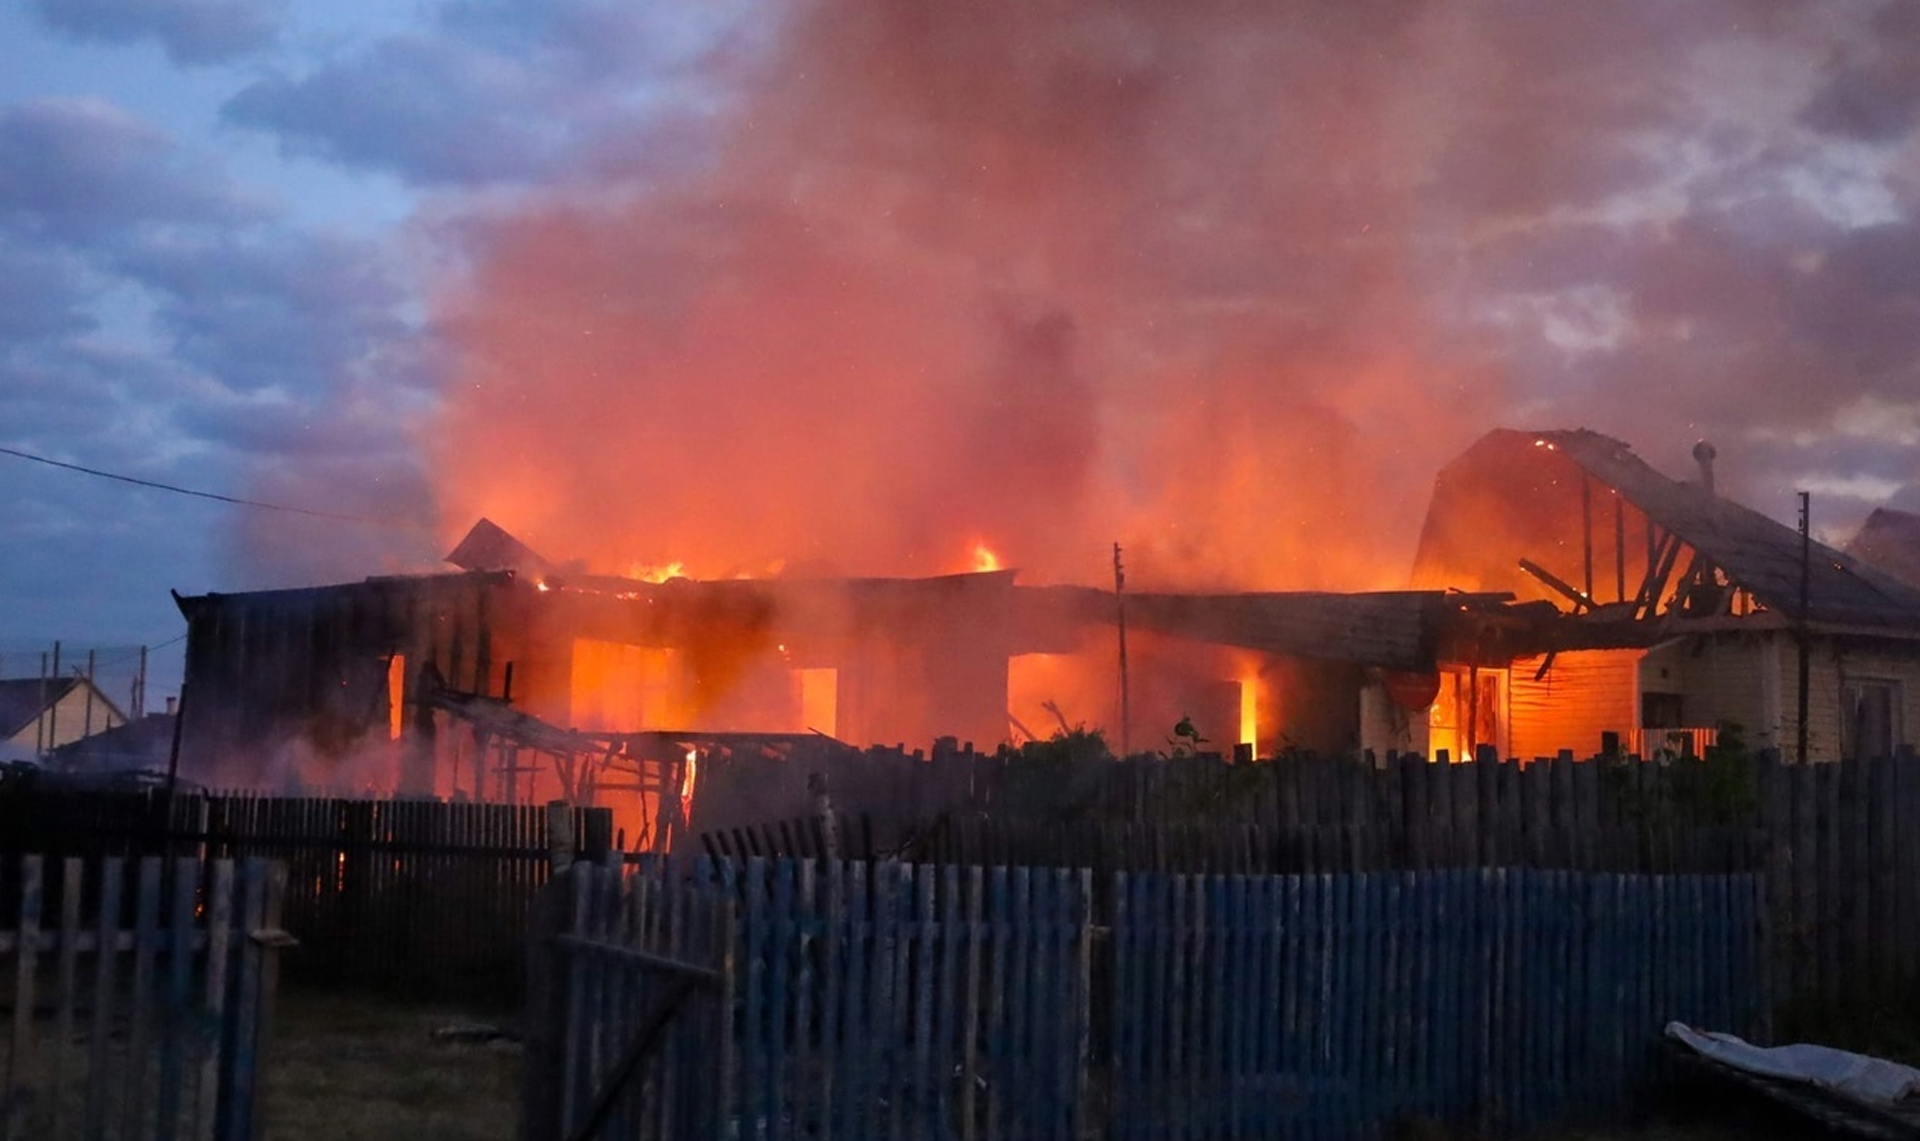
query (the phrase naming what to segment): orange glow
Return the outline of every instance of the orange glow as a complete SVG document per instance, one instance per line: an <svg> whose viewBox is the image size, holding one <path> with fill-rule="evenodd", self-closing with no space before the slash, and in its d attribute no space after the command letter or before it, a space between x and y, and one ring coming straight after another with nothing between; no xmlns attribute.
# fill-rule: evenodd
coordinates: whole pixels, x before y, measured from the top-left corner
<svg viewBox="0 0 1920 1141"><path fill-rule="evenodd" d="M829 667L795 670L799 684L802 728L831 736L836 735L838 671Z"/></svg>
<svg viewBox="0 0 1920 1141"><path fill-rule="evenodd" d="M1258 725L1259 679L1256 675L1244 677L1240 680L1240 719L1239 742L1252 750L1254 757L1258 759Z"/></svg>
<svg viewBox="0 0 1920 1141"><path fill-rule="evenodd" d="M698 751L690 748L685 755L685 763L679 795L682 819L690 821L698 767Z"/></svg>
<svg viewBox="0 0 1920 1141"><path fill-rule="evenodd" d="M405 655L396 653L390 657L387 680L389 707L389 731L391 740L399 740L404 727L404 696L406 661Z"/></svg>
<svg viewBox="0 0 1920 1141"><path fill-rule="evenodd" d="M1001 570L1003 565L1001 560L997 554L983 543L976 543L972 552L974 571L983 573Z"/></svg>
<svg viewBox="0 0 1920 1141"><path fill-rule="evenodd" d="M573 645L570 716L573 727L589 730L613 731L682 728L691 723L688 710L679 699L679 654L672 650L578 638Z"/></svg>
<svg viewBox="0 0 1920 1141"><path fill-rule="evenodd" d="M634 564L629 567L627 577L654 584L664 583L672 579L688 577L685 563L678 560L657 565L641 564Z"/></svg>

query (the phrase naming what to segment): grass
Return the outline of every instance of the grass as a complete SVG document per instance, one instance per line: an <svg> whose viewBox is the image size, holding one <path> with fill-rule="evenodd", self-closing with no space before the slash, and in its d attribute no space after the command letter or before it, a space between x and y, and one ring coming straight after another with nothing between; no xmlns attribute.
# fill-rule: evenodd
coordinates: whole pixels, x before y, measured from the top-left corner
<svg viewBox="0 0 1920 1141"><path fill-rule="evenodd" d="M431 1031L454 1023L511 1021L509 1016L371 997L287 990L278 997L263 1091L267 1141L509 1141L516 1133L521 1057L518 1045L436 1041ZM1635 1124L1591 1129L1548 1130L1533 1141L1808 1141L1820 1132L1795 1115L1747 1095L1689 1085L1637 1108ZM1470 1131L1411 1123L1389 1132L1398 1141L1483 1141ZM1875 1039L1899 1038L1885 1027L1871 1027Z"/></svg>
<svg viewBox="0 0 1920 1141"><path fill-rule="evenodd" d="M516 1130L521 1066L518 1044L444 1042L432 1037L432 1030L455 1023L501 1019L448 1007L413 1004L386 999L293 990L278 996L263 1090L267 1141L510 1141Z"/></svg>

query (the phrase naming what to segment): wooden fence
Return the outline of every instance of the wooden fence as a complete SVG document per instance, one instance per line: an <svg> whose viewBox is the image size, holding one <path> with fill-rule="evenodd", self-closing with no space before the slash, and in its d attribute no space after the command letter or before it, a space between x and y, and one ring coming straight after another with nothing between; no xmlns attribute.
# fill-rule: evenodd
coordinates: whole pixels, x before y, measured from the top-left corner
<svg viewBox="0 0 1920 1141"><path fill-rule="evenodd" d="M57 860L27 855L10 878L17 904L0 915L13 926L0 931L7 1034L0 1047L0 1139L66 1138L242 1141L256 1136L257 1080L276 977L276 949L289 940L280 928L285 869L262 860L139 859Z"/></svg>
<svg viewBox="0 0 1920 1141"><path fill-rule="evenodd" d="M1007 767L980 772L965 806L915 819L872 809L840 819L840 854L968 865L1006 863L1093 868L1098 879L1117 871L1278 874L1505 867L1646 874L1757 871L1765 875L1776 997L1814 1005L1883 1004L1920 988L1920 790L1920 758L1907 754L1892 758L1798 766L1766 756L1713 764L1554 760L1435 765L1413 756L1370 767L1351 761L1296 759L1251 765L1139 760L1099 765ZM797 816L756 827L731 827L701 836L708 854L728 858L826 855L814 817Z"/></svg>
<svg viewBox="0 0 1920 1141"><path fill-rule="evenodd" d="M1765 1020L1762 884L1757 876L1655 877L1491 870L1312 876L1114 875L1110 922L1095 920L1092 873L1062 869L926 867L750 860L723 890L736 908L737 936L721 970L732 1016L711 1021L695 1052L659 1064L703 1067L704 1119L727 1122L729 1136L768 1141L795 1139L1199 1138L1268 1136L1346 1138L1421 1118L1513 1131L1573 1117L1614 1117L1653 1073L1661 1028L1671 1019L1754 1034ZM556 986L633 988L648 961L629 934L684 896L712 898L712 863L692 867L575 868L563 930L596 947ZM554 1034L566 1086L600 1078L589 1042L630 1040L634 1023L586 1002Z"/></svg>
<svg viewBox="0 0 1920 1141"><path fill-rule="evenodd" d="M288 871L284 902L287 926L300 934L301 947L285 959L289 982L355 987L424 996L508 1001L518 996L525 977L524 954L528 907L550 870L546 810L540 806L272 797L241 794L178 797L169 804L164 795L29 791L0 796L0 866L21 850L86 857L180 853L219 859L262 857L280 861ZM610 845L611 811L572 809L573 832L589 855L604 852ZM0 877L0 915L9 904L7 880Z"/></svg>

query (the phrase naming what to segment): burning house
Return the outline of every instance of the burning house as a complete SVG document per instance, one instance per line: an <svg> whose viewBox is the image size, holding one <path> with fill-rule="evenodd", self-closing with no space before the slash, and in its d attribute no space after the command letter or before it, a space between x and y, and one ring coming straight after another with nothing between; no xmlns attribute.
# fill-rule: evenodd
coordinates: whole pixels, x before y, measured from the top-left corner
<svg viewBox="0 0 1920 1141"><path fill-rule="evenodd" d="M1438 696L1425 725L1429 747L1451 746L1457 755L1488 744L1510 757L1548 755L1567 747L1584 756L1611 744L1645 755L1666 747L1702 749L1722 722L1742 726L1748 744L1796 755L1804 725L1807 755L1817 759L1888 754L1911 740L1920 723L1920 590L1716 493L1711 444L1697 445L1698 479L1680 482L1655 471L1620 441L1588 431L1526 432L1497 429L1440 472L1417 554L1415 584L1509 593L1522 603L1551 604L1559 616L1531 627L1507 662L1497 653L1442 665Z"/></svg>
<svg viewBox="0 0 1920 1141"><path fill-rule="evenodd" d="M787 753L826 741L862 746L953 739L985 747L1083 725L1105 728L1116 747L1165 749L1175 722L1194 724L1206 750L1267 756L1291 748L1351 754L1372 738L1409 741L1405 721L1423 709L1438 661L1464 658L1493 625L1513 624L1505 596L1453 592L1125 594L1077 586L1020 586L1009 569L911 579L789 578L642 581L550 561L484 519L448 557L457 570L308 588L178 598L189 626L182 771L203 784L350 788L490 800L594 800L630 809L632 836L683 818L699 758L715 749Z"/></svg>
<svg viewBox="0 0 1920 1141"><path fill-rule="evenodd" d="M483 519L447 558L455 570L327 586L177 599L189 626L182 736L185 774L205 784L349 788L486 800L612 804L636 838L684 826L700 759L720 750L787 757L807 748L966 742L983 749L1088 725L1126 752L1192 748L1247 757L1405 752L1463 759L1488 746L1508 757L1705 747L1719 723L1744 725L1752 744L1789 750L1798 742L1800 645L1808 646L1807 735L1813 757L1891 752L1920 724L1920 592L1714 493L1708 448L1697 483L1665 478L1619 442L1590 432L1492 432L1439 473L1409 591L1130 593L1082 586L1026 586L1007 568L916 578L770 577L715 580L613 576L550 560Z"/></svg>

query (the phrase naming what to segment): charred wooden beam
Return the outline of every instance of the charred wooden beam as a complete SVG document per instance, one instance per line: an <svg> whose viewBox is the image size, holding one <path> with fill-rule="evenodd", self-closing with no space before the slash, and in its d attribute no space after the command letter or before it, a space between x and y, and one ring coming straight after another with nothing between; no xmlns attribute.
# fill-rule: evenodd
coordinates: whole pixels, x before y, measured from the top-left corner
<svg viewBox="0 0 1920 1141"><path fill-rule="evenodd" d="M1649 618L1653 616L1664 593L1681 545L1678 536L1670 532L1662 532L1657 541L1653 540L1653 531L1649 523L1649 563L1647 573L1635 598L1635 615L1640 618Z"/></svg>
<svg viewBox="0 0 1920 1141"><path fill-rule="evenodd" d="M1569 599L1581 611L1591 610L1595 605L1590 595L1580 591L1529 559L1523 557L1517 562L1521 569L1531 575L1556 592Z"/></svg>
<svg viewBox="0 0 1920 1141"><path fill-rule="evenodd" d="M1593 535L1592 478L1583 475L1581 485L1582 539L1583 557L1583 595L1590 600L1594 595L1594 546Z"/></svg>

